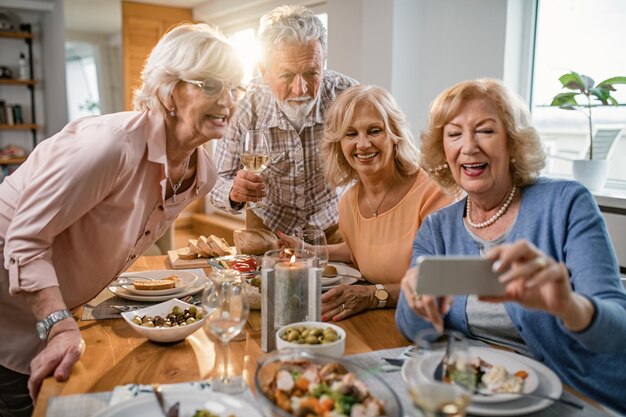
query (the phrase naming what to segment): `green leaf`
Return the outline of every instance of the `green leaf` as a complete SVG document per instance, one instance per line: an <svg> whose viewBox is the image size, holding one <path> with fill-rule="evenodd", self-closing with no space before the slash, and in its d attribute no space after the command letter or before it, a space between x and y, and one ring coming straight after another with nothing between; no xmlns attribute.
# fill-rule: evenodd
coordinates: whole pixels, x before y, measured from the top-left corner
<svg viewBox="0 0 626 417"><path fill-rule="evenodd" d="M572 71L572 72L562 75L559 79L563 87L572 90L578 90L583 92L585 88L585 84L581 76L577 73Z"/></svg>
<svg viewBox="0 0 626 417"><path fill-rule="evenodd" d="M610 96L610 91L602 87L598 88L593 88L589 91L590 95L592 95L604 105L608 105L608 101L607 101Z"/></svg>
<svg viewBox="0 0 626 417"><path fill-rule="evenodd" d="M570 105L577 106L578 104L575 97L581 93L573 93L567 92L569 93L562 93L558 94L555 96L550 104L552 106L559 106L561 107L565 105Z"/></svg>
<svg viewBox="0 0 626 417"><path fill-rule="evenodd" d="M605 80L601 82L596 86L599 87L604 87L611 91L616 91L613 85L618 84L626 84L626 76L616 76L618 77L613 77Z"/></svg>
<svg viewBox="0 0 626 417"><path fill-rule="evenodd" d="M608 98L608 102L609 101L611 105L618 106L619 106L619 104L617 100L611 96L609 96Z"/></svg>

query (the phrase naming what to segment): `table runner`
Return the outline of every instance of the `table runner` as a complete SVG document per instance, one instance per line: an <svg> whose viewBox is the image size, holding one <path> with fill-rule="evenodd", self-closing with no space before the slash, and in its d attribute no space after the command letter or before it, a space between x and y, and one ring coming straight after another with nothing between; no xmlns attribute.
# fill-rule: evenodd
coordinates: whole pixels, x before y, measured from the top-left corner
<svg viewBox="0 0 626 417"><path fill-rule="evenodd" d="M131 384L116 388L115 392L105 392L56 397L49 398L46 417L90 417L108 405L125 397L120 394L125 392L126 397L137 385ZM410 401L405 384L400 375L400 368L384 365L382 357L407 357L407 348L394 348L347 356L344 359L350 362L371 370L377 369L381 371L379 375L397 393L401 400L406 417L419 417L420 413L416 411ZM532 417L607 417L608 414L586 404L583 410L578 410L560 403L555 403L545 409L525 415ZM202 381L192 383L170 384L162 385L164 391L170 389L179 389L194 384L210 390L210 384ZM576 402L583 402L564 390L562 398ZM243 396L247 401L254 403L254 398L248 389Z"/></svg>
<svg viewBox="0 0 626 417"><path fill-rule="evenodd" d="M121 318L120 312L112 307L113 305L134 306L141 308L147 307L161 302L138 301L128 300L117 296L110 291L109 292L108 287L102 290L98 295L84 305L81 320L85 321ZM200 283L202 280L207 281L207 277L202 269L187 269L183 271L195 273L198 277ZM194 301L200 300L201 291L194 295ZM172 298L176 298L174 293ZM198 283L193 285L199 285Z"/></svg>

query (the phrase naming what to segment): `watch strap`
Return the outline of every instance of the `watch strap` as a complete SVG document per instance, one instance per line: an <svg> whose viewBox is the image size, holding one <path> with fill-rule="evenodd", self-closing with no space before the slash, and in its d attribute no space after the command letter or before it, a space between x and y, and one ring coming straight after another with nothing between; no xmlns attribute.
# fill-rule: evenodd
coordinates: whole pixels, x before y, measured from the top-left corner
<svg viewBox="0 0 626 417"><path fill-rule="evenodd" d="M64 310L59 310L52 313L42 320L37 322L36 326L38 334L40 339L45 340L47 339L51 329L57 323L67 318L72 318L71 312L67 309Z"/></svg>

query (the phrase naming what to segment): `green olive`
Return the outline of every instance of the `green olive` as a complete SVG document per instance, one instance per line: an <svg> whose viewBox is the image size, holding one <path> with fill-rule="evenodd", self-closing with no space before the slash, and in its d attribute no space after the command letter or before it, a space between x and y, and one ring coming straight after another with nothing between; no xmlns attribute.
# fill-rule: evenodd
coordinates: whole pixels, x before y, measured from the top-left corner
<svg viewBox="0 0 626 417"><path fill-rule="evenodd" d="M142 324L142 320L141 317L137 316L134 316L132 320L133 322L134 323L140 325Z"/></svg>
<svg viewBox="0 0 626 417"><path fill-rule="evenodd" d="M319 340L317 336L313 335L310 335L305 338L305 343L308 344L319 344Z"/></svg>
<svg viewBox="0 0 626 417"><path fill-rule="evenodd" d="M195 319L197 320L201 320L203 317L203 312L199 310L195 313Z"/></svg>
<svg viewBox="0 0 626 417"><path fill-rule="evenodd" d="M197 320L195 318L191 317L187 318L187 319L185 323L188 325L193 323Z"/></svg>
<svg viewBox="0 0 626 417"><path fill-rule="evenodd" d="M178 306L174 306L172 310L172 313L176 315L178 315L182 313L182 311L180 307Z"/></svg>
<svg viewBox="0 0 626 417"><path fill-rule="evenodd" d="M196 306L191 306L188 311L191 315L195 315L198 310Z"/></svg>

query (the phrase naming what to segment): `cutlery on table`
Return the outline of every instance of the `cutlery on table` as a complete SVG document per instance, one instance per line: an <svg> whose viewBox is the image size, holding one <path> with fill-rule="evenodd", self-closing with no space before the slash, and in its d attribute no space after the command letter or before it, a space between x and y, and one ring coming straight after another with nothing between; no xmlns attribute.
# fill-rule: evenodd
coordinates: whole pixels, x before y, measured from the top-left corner
<svg viewBox="0 0 626 417"><path fill-rule="evenodd" d="M177 402L173 405L167 409L164 398L161 392L161 386L155 383L152 387L155 395L157 399L159 405L165 417L179 417L179 402Z"/></svg>
<svg viewBox="0 0 626 417"><path fill-rule="evenodd" d="M112 308L119 311L120 312L124 312L133 311L139 309L144 308L147 306L129 305L111 305L111 309ZM193 301L193 297L194 296L191 295L180 298L179 300L197 306L201 304L201 300L195 301Z"/></svg>
<svg viewBox="0 0 626 417"><path fill-rule="evenodd" d="M561 403L580 410L584 409L584 405L576 402L565 399L560 398L556 398L545 394L535 393L534 392L528 393L491 393L482 391L479 389L474 390L474 395L485 397L494 397L500 395L516 395L524 397L531 397L549 400L555 402Z"/></svg>

